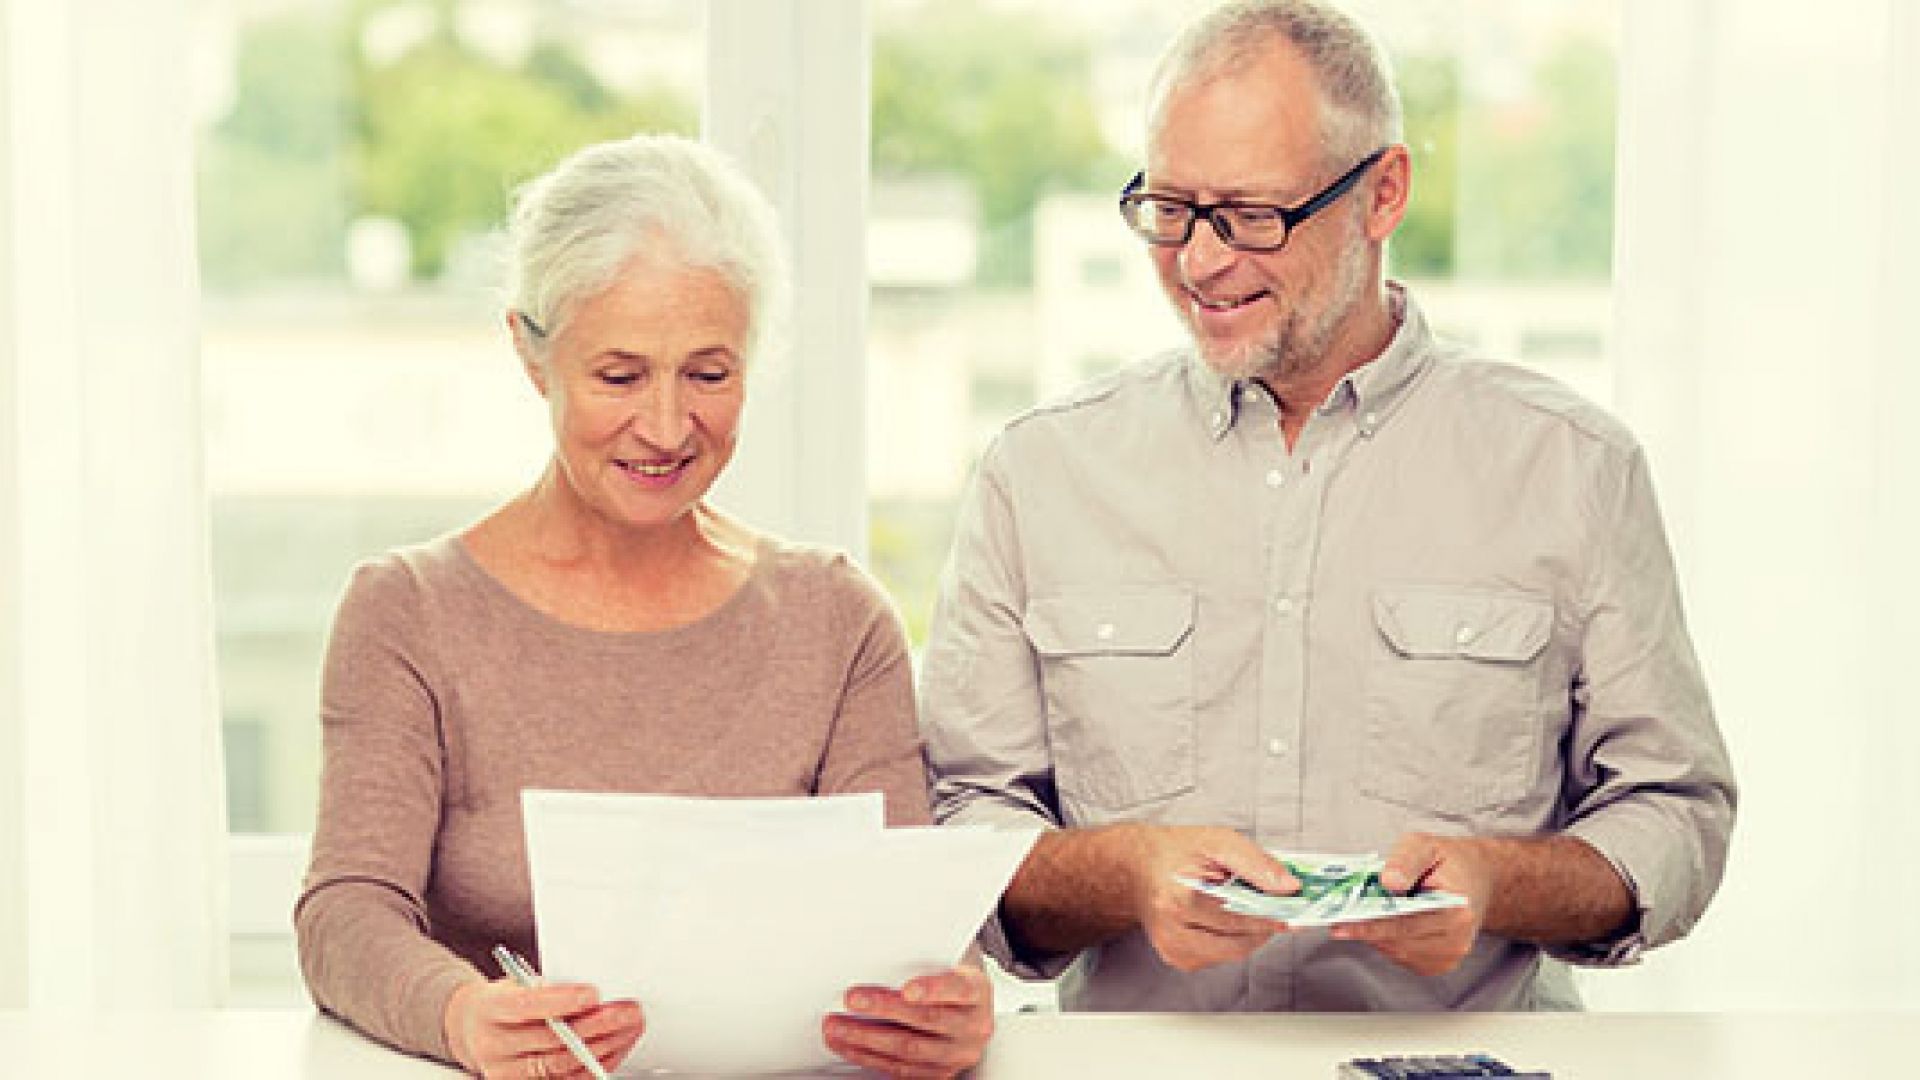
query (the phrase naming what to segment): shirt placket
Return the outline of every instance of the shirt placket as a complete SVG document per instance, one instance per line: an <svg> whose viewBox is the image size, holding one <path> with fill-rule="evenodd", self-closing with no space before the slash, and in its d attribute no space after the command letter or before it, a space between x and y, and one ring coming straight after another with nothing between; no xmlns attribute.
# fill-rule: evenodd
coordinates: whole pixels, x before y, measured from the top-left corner
<svg viewBox="0 0 1920 1080"><path fill-rule="evenodd" d="M1290 452L1277 430L1277 416L1267 409L1267 426L1251 425L1241 433L1254 439L1255 475L1251 481L1263 497L1264 612L1256 718L1257 767L1254 822L1256 840L1268 848L1299 850L1310 819L1303 754L1306 725L1308 644L1314 563L1323 525L1325 485L1342 442L1339 413L1313 414ZM1290 1008L1297 1006L1300 941L1289 937L1260 954L1262 959L1249 974L1251 992L1267 1007Z"/></svg>
<svg viewBox="0 0 1920 1080"><path fill-rule="evenodd" d="M1274 427L1242 433L1255 438L1256 485L1266 512L1261 523L1265 561L1264 618L1256 724L1257 758L1255 837L1268 846L1296 846L1309 827L1303 752L1306 727L1308 645L1314 564L1324 521L1325 487L1336 460L1351 440L1352 421L1343 408L1312 415L1290 452Z"/></svg>
<svg viewBox="0 0 1920 1080"><path fill-rule="evenodd" d="M1301 468L1303 456L1290 453L1279 434L1275 409L1258 391L1246 390L1263 400L1243 402L1244 414L1236 434L1249 441L1252 497L1262 508L1259 525L1262 540L1263 574L1259 678L1254 732L1256 761L1254 828L1256 838L1265 843L1298 833L1303 778L1298 750L1304 702L1306 563L1301 557L1317 532L1309 471Z"/></svg>

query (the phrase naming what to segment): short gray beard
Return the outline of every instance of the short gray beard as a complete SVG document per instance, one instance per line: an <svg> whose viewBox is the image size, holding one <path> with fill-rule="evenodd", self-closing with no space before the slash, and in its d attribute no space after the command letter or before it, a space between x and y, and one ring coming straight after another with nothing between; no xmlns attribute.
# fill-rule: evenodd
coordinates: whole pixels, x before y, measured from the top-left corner
<svg viewBox="0 0 1920 1080"><path fill-rule="evenodd" d="M1262 378L1277 381L1291 380L1315 371L1331 360L1328 351L1336 330L1359 301L1365 289L1367 277L1366 260L1357 256L1344 259L1336 269L1333 289L1320 313L1310 324L1303 321L1303 314L1297 307L1286 316L1268 339L1255 342L1229 353L1202 353L1202 359L1219 374L1230 379Z"/></svg>

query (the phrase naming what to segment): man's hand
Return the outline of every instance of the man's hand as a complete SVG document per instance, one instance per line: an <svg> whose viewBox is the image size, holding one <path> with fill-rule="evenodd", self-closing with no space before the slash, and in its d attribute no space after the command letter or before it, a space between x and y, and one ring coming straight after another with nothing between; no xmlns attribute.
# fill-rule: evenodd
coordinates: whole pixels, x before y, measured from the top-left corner
<svg viewBox="0 0 1920 1080"><path fill-rule="evenodd" d="M1273 921L1229 912L1216 900L1178 882L1176 876L1219 882L1236 876L1267 892L1282 895L1298 892L1299 884L1279 860L1232 828L1147 826L1141 828L1137 858L1134 862L1136 909L1140 926L1162 959L1177 970L1192 971L1243 959L1287 927Z"/></svg>
<svg viewBox="0 0 1920 1080"><path fill-rule="evenodd" d="M901 987L859 986L847 991L845 1007L858 1015L831 1014L822 1024L827 1047L850 1063L893 1077L915 1080L945 1080L977 1064L993 1031L992 989L986 973L976 965L962 964L946 971L910 980Z"/></svg>
<svg viewBox="0 0 1920 1080"><path fill-rule="evenodd" d="M1381 873L1381 884L1390 892L1403 895L1419 889L1440 889L1466 898L1465 906L1363 922L1338 925L1329 930L1332 938L1368 943L1395 963L1415 973L1430 976L1445 974L1457 967L1471 949L1485 919L1493 888L1493 866L1475 840L1414 833L1405 835L1396 843Z"/></svg>

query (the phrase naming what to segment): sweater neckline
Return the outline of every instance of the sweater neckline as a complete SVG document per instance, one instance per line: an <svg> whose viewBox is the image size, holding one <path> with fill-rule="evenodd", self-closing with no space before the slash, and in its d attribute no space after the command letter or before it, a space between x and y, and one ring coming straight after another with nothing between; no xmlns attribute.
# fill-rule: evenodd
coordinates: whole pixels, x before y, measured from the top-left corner
<svg viewBox="0 0 1920 1080"><path fill-rule="evenodd" d="M777 549L771 538L764 535L756 536L753 542L756 559L747 576L718 606L689 622L657 630L601 630L566 621L535 606L482 565L457 534L450 534L443 541L453 554L453 560L467 576L475 580L504 607L525 621L579 641L618 644L653 642L664 644L694 637L735 620L751 595L759 591L764 580L771 572Z"/></svg>

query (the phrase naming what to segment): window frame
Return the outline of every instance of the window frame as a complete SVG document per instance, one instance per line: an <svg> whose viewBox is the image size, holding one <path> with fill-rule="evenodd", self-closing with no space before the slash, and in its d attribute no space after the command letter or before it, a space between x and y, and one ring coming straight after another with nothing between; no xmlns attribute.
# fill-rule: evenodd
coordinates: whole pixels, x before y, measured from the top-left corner
<svg viewBox="0 0 1920 1080"><path fill-rule="evenodd" d="M814 420L830 413L864 416L867 306L864 228L868 196L868 0L710 0L706 7L707 72L729 72L726 79L706 79L701 120L703 138L742 164L777 208L794 281L783 349L754 390L740 450L715 498L745 518L786 537L837 547L865 559L867 523L864 423L821 425ZM292 949L291 913L311 847L306 833L228 833L229 941L283 938Z"/></svg>

